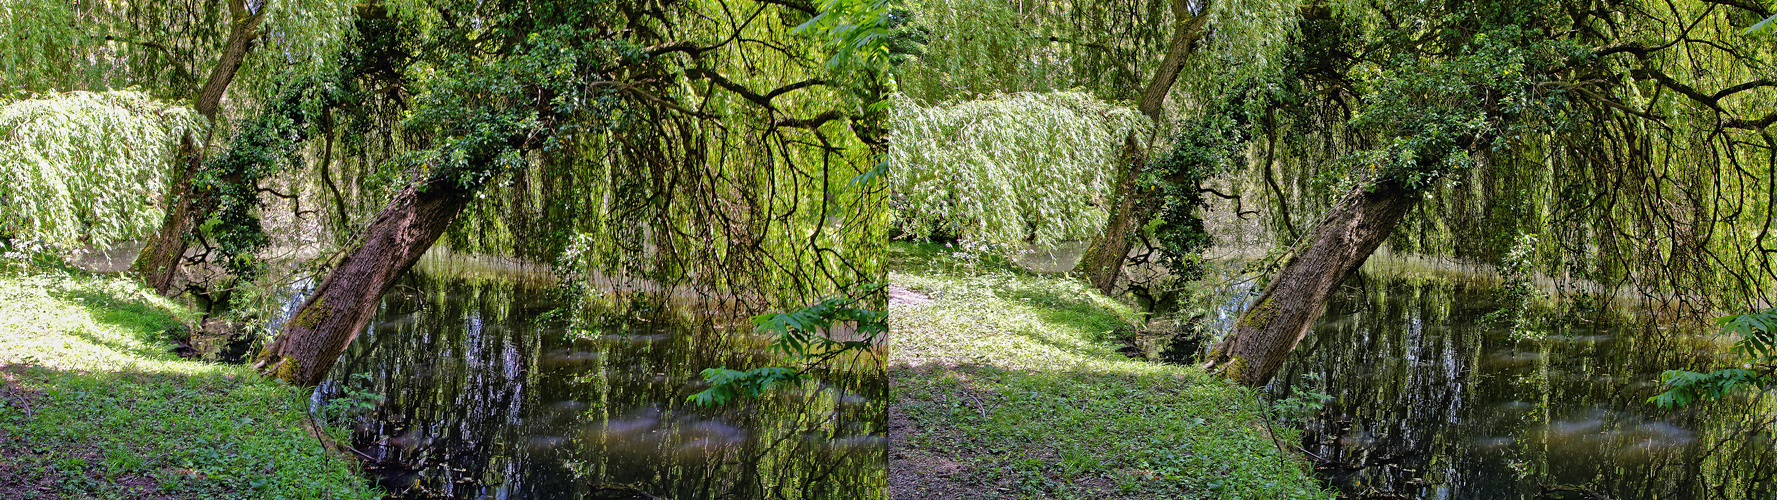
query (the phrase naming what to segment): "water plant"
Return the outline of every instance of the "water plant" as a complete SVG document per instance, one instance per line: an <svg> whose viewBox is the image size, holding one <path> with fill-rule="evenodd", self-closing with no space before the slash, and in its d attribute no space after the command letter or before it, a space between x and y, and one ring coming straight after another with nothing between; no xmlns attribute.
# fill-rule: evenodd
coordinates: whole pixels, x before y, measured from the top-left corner
<svg viewBox="0 0 1777 500"><path fill-rule="evenodd" d="M709 388L692 395L688 399L700 405L715 406L743 397L758 397L776 388L802 382L813 372L848 353L868 353L878 344L888 328L886 311L858 306L880 288L879 284L866 287L857 298L842 294L827 298L805 307L787 312L766 314L753 317L756 332L772 336L771 348L784 356L787 366L767 366L741 371L721 367L704 369L701 374ZM840 340L835 328L851 326L850 340Z"/></svg>
<svg viewBox="0 0 1777 500"><path fill-rule="evenodd" d="M1777 387L1777 308L1752 313L1726 316L1716 319L1723 334L1739 336L1731 351L1742 357L1740 366L1720 369L1705 373L1682 370L1668 370L1661 375L1665 391L1647 400L1662 407L1682 407L1700 400L1720 398L1739 390L1754 389L1763 391Z"/></svg>

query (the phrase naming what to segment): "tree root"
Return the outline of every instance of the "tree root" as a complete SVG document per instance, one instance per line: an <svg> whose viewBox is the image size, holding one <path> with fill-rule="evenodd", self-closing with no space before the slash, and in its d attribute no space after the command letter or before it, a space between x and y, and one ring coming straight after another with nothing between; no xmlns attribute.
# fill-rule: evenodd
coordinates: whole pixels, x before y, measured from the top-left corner
<svg viewBox="0 0 1777 500"><path fill-rule="evenodd" d="M351 455L346 454L347 450L369 463L379 463L378 460L352 447L342 444L328 436L312 418L305 416L302 421L303 428L317 439L327 451L343 458L356 459Z"/></svg>

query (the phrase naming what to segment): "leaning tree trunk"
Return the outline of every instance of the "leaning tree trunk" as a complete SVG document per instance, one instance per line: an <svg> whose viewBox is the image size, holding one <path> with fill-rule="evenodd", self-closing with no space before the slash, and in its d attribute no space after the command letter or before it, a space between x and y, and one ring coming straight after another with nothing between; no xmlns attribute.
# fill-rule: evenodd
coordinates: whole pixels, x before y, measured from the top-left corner
<svg viewBox="0 0 1777 500"><path fill-rule="evenodd" d="M190 132L182 140L176 157L182 166L169 184L169 192L166 198L166 212L161 227L146 243L131 266L131 272L142 278L146 284L162 295L171 295L174 279L177 275L187 247L185 236L192 226L193 201L190 196L189 186L202 161L197 153L196 140Z"/></svg>
<svg viewBox="0 0 1777 500"><path fill-rule="evenodd" d="M1261 387L1267 384L1289 354L1321 315L1333 290L1352 275L1392 232L1406 214L1420 200L1417 195L1393 183L1385 183L1369 189L1358 188L1347 194L1313 229L1305 243L1287 262L1255 302L1236 323L1235 329L1212 353L1206 367L1221 375L1251 387Z"/></svg>
<svg viewBox="0 0 1777 500"><path fill-rule="evenodd" d="M131 271L162 295L169 295L187 247L186 236L201 217L206 217L216 203L212 198L207 204L193 196L190 183L203 164L196 138L190 132L182 139L175 159L182 167L173 178L166 198L167 210L161 228L146 243L131 267ZM253 46L253 40L257 38L264 11L253 13L246 10L243 0L234 0L229 3L234 16L229 39L213 71L194 99L194 110L213 126L220 101Z"/></svg>
<svg viewBox="0 0 1777 500"><path fill-rule="evenodd" d="M1132 133L1126 140L1117 182L1114 188L1106 227L1083 254L1074 271L1083 275L1102 293L1111 294L1135 239L1134 234L1153 214L1158 204L1151 194L1143 192L1134 184L1144 168L1148 149L1153 141L1151 136L1145 141L1139 141ZM1161 117L1164 101L1182 71L1185 59L1194 51L1203 35L1203 28L1208 18L1208 2L1203 2L1196 15L1192 15L1185 0L1172 0L1175 28L1167 54L1141 97L1139 109L1150 120L1157 124Z"/></svg>
<svg viewBox="0 0 1777 500"><path fill-rule="evenodd" d="M1100 234L1088 247L1073 271L1082 275L1096 288L1106 295L1112 294L1125 259L1129 253L1134 240L1134 231L1140 230L1139 221L1145 221L1152 216L1156 205L1135 186L1136 175L1143 165L1145 149L1132 131L1126 139L1121 165L1126 175L1120 175L1114 188L1110 213L1106 226Z"/></svg>
<svg viewBox="0 0 1777 500"><path fill-rule="evenodd" d="M409 269L435 242L470 200L469 193L448 180L417 182L398 193L368 227L359 247L347 254L285 324L279 337L260 354L258 364L264 371L293 384L311 386L319 383L337 359L374 316L380 298L394 283L396 277Z"/></svg>

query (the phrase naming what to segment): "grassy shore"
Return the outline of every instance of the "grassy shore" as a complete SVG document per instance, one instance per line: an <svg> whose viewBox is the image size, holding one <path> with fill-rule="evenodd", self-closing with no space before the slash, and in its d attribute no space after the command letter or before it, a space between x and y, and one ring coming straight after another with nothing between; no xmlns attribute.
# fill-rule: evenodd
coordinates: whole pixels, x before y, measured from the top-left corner
<svg viewBox="0 0 1777 500"><path fill-rule="evenodd" d="M190 319L188 311L123 278L70 271L0 273L0 463L0 498L259 498L378 498L349 460L328 454L303 425L307 392L255 375L244 367L188 361L168 353L164 331Z"/></svg>
<svg viewBox="0 0 1777 500"><path fill-rule="evenodd" d="M1294 441L1293 431L1263 425L1264 406L1253 391L1213 378L1198 369L1130 359L1117 353L1117 335L1138 318L1136 312L1076 280L1025 272L1001 260L954 257L939 246L892 245L899 269L892 274L890 379L896 401L891 408L891 499L1080 498L1170 499L1175 498L1332 498L1308 475L1301 457L1279 451L1279 444Z"/></svg>

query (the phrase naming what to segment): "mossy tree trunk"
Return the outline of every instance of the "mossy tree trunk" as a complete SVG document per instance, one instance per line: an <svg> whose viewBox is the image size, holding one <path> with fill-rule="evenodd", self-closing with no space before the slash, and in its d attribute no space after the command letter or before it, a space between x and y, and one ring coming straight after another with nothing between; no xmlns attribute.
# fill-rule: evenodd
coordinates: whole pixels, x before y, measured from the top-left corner
<svg viewBox="0 0 1777 500"><path fill-rule="evenodd" d="M1262 387L1268 383L1287 357L1323 312L1332 291L1341 283L1355 274L1368 257L1386 240L1408 211L1419 202L1418 195L1391 182L1384 182L1367 189L1360 187L1347 194L1312 230L1306 243L1296 251L1237 323L1234 330L1212 353L1206 367L1216 373L1251 387Z"/></svg>
<svg viewBox="0 0 1777 500"><path fill-rule="evenodd" d="M1153 138L1139 139L1132 133L1126 140L1118 176L1109 208L1109 217L1105 228L1083 254L1074 271L1083 275L1099 290L1108 295L1112 294L1124 263L1136 238L1134 232L1140 230L1158 207L1158 200L1137 188L1136 181L1142 173ZM1174 32L1165 58L1142 94L1139 109L1148 119L1157 122L1162 118L1163 105L1182 70L1186 59L1197 47L1205 32L1209 3L1204 1L1194 16L1185 0L1172 0Z"/></svg>
<svg viewBox="0 0 1777 500"><path fill-rule="evenodd" d="M296 385L313 386L321 381L338 358L374 316L381 296L431 247L471 199L471 191L461 188L449 180L434 179L411 184L398 193L371 223L357 248L347 254L286 322L278 338L259 355L258 364L265 372Z"/></svg>
<svg viewBox="0 0 1777 500"><path fill-rule="evenodd" d="M203 164L199 139L188 133L181 141L175 160L181 167L172 180L165 200L166 212L161 228L148 240L131 267L131 271L162 295L172 295L175 291L173 285L188 246L187 234L214 208L215 202L211 199L206 210L204 199L191 192L192 180ZM229 38L212 72L193 100L193 109L214 127L220 102L259 35L266 7L261 6L258 12L249 11L244 0L231 0L229 4L232 18Z"/></svg>
<svg viewBox="0 0 1777 500"><path fill-rule="evenodd" d="M1139 223L1152 216L1156 205L1137 189L1136 178L1143 166L1146 149L1132 131L1127 138L1120 161L1124 175L1120 175L1114 188L1110 210L1110 216L1104 229L1085 251L1073 272L1083 275L1096 288L1106 295L1112 295L1126 258L1135 240L1135 231L1141 230Z"/></svg>

